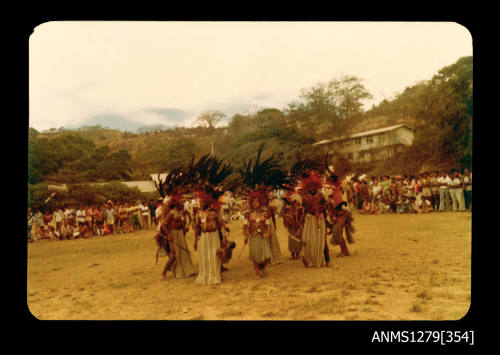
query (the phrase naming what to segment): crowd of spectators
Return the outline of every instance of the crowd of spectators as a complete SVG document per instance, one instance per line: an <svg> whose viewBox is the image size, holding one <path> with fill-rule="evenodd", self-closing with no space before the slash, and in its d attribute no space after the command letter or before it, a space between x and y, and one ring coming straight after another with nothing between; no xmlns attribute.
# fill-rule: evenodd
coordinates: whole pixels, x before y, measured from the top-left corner
<svg viewBox="0 0 500 355"><path fill-rule="evenodd" d="M35 211L28 209L28 240L32 242L37 239L64 240L129 233L139 230L154 228L157 226L157 210L162 202L150 200L149 202L143 201L137 201L137 203L129 203L117 201L109 201L105 204L88 206L82 205L71 205L62 209L58 208L51 210L47 208Z"/></svg>
<svg viewBox="0 0 500 355"><path fill-rule="evenodd" d="M416 176L396 176L368 177L364 175L348 178L344 177L342 185L344 197L351 209L356 209L363 214L404 213L419 213L453 211L463 212L472 210L472 172L466 170L462 173L455 170L449 172L443 171L425 172ZM57 208L53 210L46 209L35 211L28 209L28 241L32 242L37 239L64 240L129 233L139 230L158 228L158 219L161 209L162 201L151 200L134 203L109 201L105 204L86 206L67 206L63 209ZM243 212L246 208L245 200L230 195L224 202L222 206L223 215L226 221L243 219ZM191 217L197 205L196 199L186 199L184 207ZM278 193L277 198L283 197Z"/></svg>
<svg viewBox="0 0 500 355"><path fill-rule="evenodd" d="M350 207L358 210L363 214L400 213L419 213L453 211L463 212L472 210L472 172L466 170L462 173L456 170L425 172L415 176L392 176L372 177L360 176L344 180L344 193Z"/></svg>

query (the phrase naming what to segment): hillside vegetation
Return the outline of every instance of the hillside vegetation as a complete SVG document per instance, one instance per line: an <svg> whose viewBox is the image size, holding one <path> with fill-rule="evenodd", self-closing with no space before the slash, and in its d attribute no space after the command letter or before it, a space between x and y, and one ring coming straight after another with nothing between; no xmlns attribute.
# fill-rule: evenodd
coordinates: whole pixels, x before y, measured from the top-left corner
<svg viewBox="0 0 500 355"><path fill-rule="evenodd" d="M285 167L290 167L298 156L313 156L319 154L311 144L321 139L330 138L401 123L407 124L416 130L414 144L405 154L391 161L352 169L364 169L368 172L404 173L409 174L428 169L441 168L471 168L472 160L472 57L463 57L453 64L442 69L430 79L407 88L391 100L386 100L366 111L362 110L362 100L371 97L362 84L361 79L351 76L343 76L302 90L297 101L291 103L283 110L268 108L252 114L237 114L230 118L227 127L212 128L201 125L193 128L179 127L174 128L156 127L141 129L141 133L126 132L94 126L72 131L52 129L46 132L38 132L30 127L28 154L28 180L29 184L55 183L103 182L117 180L144 180L149 178L149 174L168 170L188 162L194 154L197 158L211 152L212 138L214 154L237 167L241 166L243 160L255 155L259 146L265 142L264 155L276 154Z"/></svg>

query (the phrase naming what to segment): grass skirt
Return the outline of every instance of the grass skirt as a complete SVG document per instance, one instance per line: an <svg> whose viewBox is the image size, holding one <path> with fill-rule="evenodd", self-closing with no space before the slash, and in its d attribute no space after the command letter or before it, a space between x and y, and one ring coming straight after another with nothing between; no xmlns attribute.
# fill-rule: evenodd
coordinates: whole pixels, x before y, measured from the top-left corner
<svg viewBox="0 0 500 355"><path fill-rule="evenodd" d="M273 257L272 252L271 254L270 244L268 240L259 236L251 236L249 242L249 259L253 262L258 263L258 264L270 261Z"/></svg>
<svg viewBox="0 0 500 355"><path fill-rule="evenodd" d="M213 231L215 232L202 233L198 242L198 252L199 268L198 275L196 279L196 284L203 285L212 285L221 283L221 259L216 254L217 250L221 247L218 231Z"/></svg>
<svg viewBox="0 0 500 355"><path fill-rule="evenodd" d="M186 251L189 250L186 242L184 234L182 228L177 230L170 230L172 236L173 236L175 252L176 257L176 261L174 265L173 272L176 278L185 278L194 275L196 272L194 266L192 262L191 255ZM186 249L185 251L182 248Z"/></svg>
<svg viewBox="0 0 500 355"><path fill-rule="evenodd" d="M318 229L318 224L315 216L307 213L305 220L303 231L303 238L302 238L305 243L302 250L304 256L308 259L311 264L310 266L321 267L325 260L324 251L326 239L325 228L325 222L322 216L319 219L319 232Z"/></svg>

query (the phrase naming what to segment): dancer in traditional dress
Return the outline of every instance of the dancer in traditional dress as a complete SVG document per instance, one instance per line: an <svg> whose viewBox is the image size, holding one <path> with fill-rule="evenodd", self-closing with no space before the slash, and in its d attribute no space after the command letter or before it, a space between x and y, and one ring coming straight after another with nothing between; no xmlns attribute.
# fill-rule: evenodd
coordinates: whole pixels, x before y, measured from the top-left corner
<svg viewBox="0 0 500 355"><path fill-rule="evenodd" d="M167 237L170 242L170 247L173 247L173 253L175 257L175 263L173 263L173 273L176 278L185 278L193 275L196 273L192 262L190 253L186 241L185 236L189 228L187 212L184 209L184 201L181 194L178 193L172 196L171 196L168 202L169 209L165 219L165 224L167 233ZM168 269L164 269L162 276L165 278Z"/></svg>
<svg viewBox="0 0 500 355"><path fill-rule="evenodd" d="M278 239L276 233L276 225L275 216L276 210L274 206L269 206L269 197L270 191L284 188L289 182L288 173L281 167L279 159L275 159L274 155L262 161L261 162L261 155L265 145L261 145L254 163L252 158L243 163L243 167L238 170L244 186L246 186L246 191L248 202L248 211L244 214L246 233L246 242L250 241L250 258L253 262L256 270L257 277L265 276L266 272L264 270L265 266L271 263L277 264L281 263L280 258L280 248ZM268 261L268 251L271 253ZM267 242L268 247L264 247Z"/></svg>
<svg viewBox="0 0 500 355"><path fill-rule="evenodd" d="M290 260L298 259L302 244L302 234L300 228L303 215L302 205L302 200L299 194L293 191L289 191L283 199L284 203L282 211L281 210L284 225L288 233L288 248L291 255Z"/></svg>
<svg viewBox="0 0 500 355"><path fill-rule="evenodd" d="M344 230L349 244L355 243L352 235L355 230L352 221L354 220L346 202L345 201L342 194L342 184L332 167L327 166L327 184L333 189L333 193L329 197L327 212L329 219L329 223L332 227L332 237L330 241L331 245L340 245L341 251L338 255L339 257L348 256L350 255L343 235Z"/></svg>
<svg viewBox="0 0 500 355"><path fill-rule="evenodd" d="M222 283L221 271L222 260L220 253L217 255L218 250L225 247L227 243L226 231L223 219L220 210L221 204L217 201L218 195L212 191L201 191L196 194L200 202L200 209L195 217L195 236L194 249L198 251L199 269L195 284L204 285L214 285Z"/></svg>
<svg viewBox="0 0 500 355"><path fill-rule="evenodd" d="M263 206L266 202L266 192L261 190L252 192L248 196L248 202L250 209L245 213L243 231L245 244L249 243L249 258L253 263L257 279L267 275L265 268L270 263L273 256L270 249L271 229L272 219L269 213Z"/></svg>
<svg viewBox="0 0 500 355"><path fill-rule="evenodd" d="M321 192L322 182L318 173L313 170L307 178L301 181L302 191L302 204L305 216L303 221L302 230L302 235L303 245L301 258L304 266L309 267L311 266L316 267L329 266L329 259L328 250L326 242L326 201L324 196Z"/></svg>

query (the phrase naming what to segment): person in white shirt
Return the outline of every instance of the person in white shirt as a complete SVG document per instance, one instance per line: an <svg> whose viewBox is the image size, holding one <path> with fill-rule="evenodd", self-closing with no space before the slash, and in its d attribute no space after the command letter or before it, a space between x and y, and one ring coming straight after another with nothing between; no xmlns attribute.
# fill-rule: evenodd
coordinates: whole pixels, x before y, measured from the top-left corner
<svg viewBox="0 0 500 355"><path fill-rule="evenodd" d="M439 211L443 212L444 211L449 211L450 209L450 203L451 195L450 197L449 187L452 183L452 181L448 174L446 172L442 172L441 177L438 178L439 189L440 195L440 202Z"/></svg>
<svg viewBox="0 0 500 355"><path fill-rule="evenodd" d="M63 221L64 219L64 213L58 208L57 207L53 215L53 219L55 224L55 228L56 232L59 232Z"/></svg>
<svg viewBox="0 0 500 355"><path fill-rule="evenodd" d="M74 226L75 218L75 213L76 213L75 209L71 206L70 206L66 208L64 213L65 217L65 221L72 226Z"/></svg>
<svg viewBox="0 0 500 355"><path fill-rule="evenodd" d="M149 218L148 218L150 214L148 206L143 202L141 202L139 206L140 214L140 220L142 228L145 229L149 228Z"/></svg>
<svg viewBox="0 0 500 355"><path fill-rule="evenodd" d="M86 215L85 210L83 206L80 206L80 208L76 213L77 221L79 226L84 224L86 223L85 216Z"/></svg>
<svg viewBox="0 0 500 355"><path fill-rule="evenodd" d="M378 211L379 204L382 194L382 187L379 183L377 179L374 179L373 181L372 194L372 210L374 210L376 205Z"/></svg>
<svg viewBox="0 0 500 355"><path fill-rule="evenodd" d="M465 205L463 189L463 182L458 172L453 172L452 175L451 184L449 185L449 189L452 201L453 211L465 211Z"/></svg>

